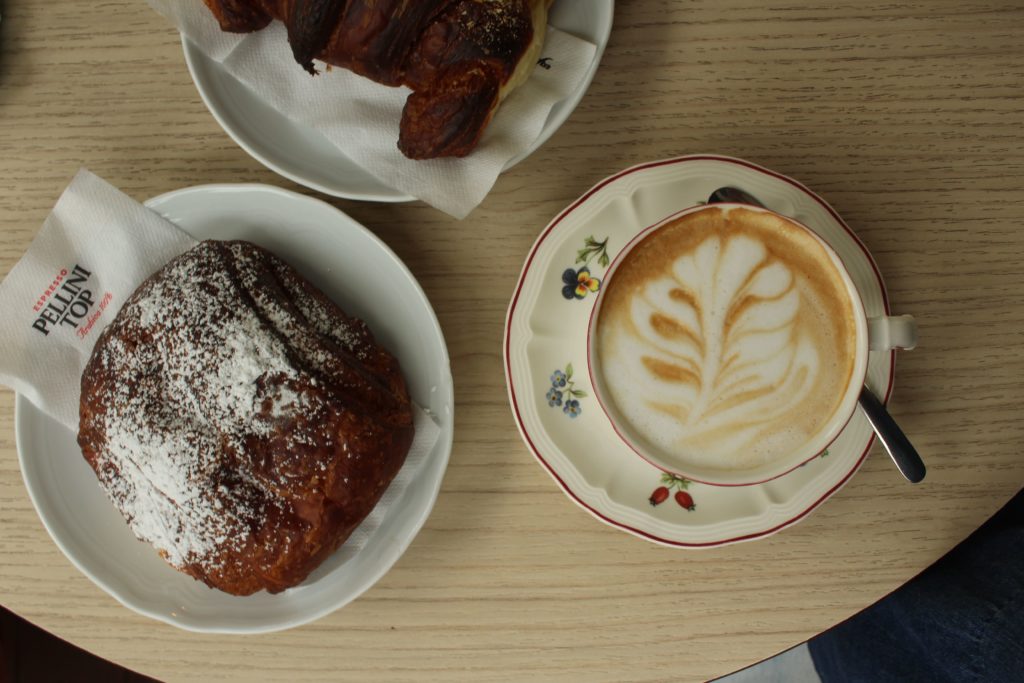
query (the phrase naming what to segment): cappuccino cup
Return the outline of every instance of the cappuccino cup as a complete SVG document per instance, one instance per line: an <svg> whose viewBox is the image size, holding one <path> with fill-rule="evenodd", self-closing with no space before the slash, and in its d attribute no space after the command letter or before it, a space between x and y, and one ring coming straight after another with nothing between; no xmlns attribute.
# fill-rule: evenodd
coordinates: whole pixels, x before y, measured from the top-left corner
<svg viewBox="0 0 1024 683"><path fill-rule="evenodd" d="M700 482L725 486L757 484L781 476L823 452L838 436L856 410L871 348L911 347L914 329L910 317L868 320L857 289L838 254L812 230L794 220L762 208L735 204L717 204L686 209L641 232L612 262L591 315L588 337L588 366L595 394L619 436L638 454L658 468Z"/></svg>

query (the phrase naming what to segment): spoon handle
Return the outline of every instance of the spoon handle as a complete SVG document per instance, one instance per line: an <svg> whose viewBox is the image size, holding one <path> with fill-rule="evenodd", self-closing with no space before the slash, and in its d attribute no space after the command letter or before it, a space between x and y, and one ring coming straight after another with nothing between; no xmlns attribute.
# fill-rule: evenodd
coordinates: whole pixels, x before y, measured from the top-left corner
<svg viewBox="0 0 1024 683"><path fill-rule="evenodd" d="M735 187L721 187L713 192L709 197L708 204L723 203L734 203L747 204L765 208L764 204L755 197L745 191Z"/></svg>
<svg viewBox="0 0 1024 683"><path fill-rule="evenodd" d="M926 468L915 448L889 413L884 405L867 386L864 386L859 397L859 404L883 445L902 474L912 483L918 483L925 477Z"/></svg>

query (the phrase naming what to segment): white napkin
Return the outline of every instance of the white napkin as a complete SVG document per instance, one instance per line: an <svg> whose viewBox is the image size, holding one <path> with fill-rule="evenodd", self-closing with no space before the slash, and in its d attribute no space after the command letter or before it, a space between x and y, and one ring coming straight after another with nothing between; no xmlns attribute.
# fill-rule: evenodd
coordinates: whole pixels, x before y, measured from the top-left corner
<svg viewBox="0 0 1024 683"><path fill-rule="evenodd" d="M65 191L28 250L0 285L0 381L30 399L35 405L74 432L78 431L81 375L102 329L114 319L118 310L140 283L171 259L195 245L197 240L85 169L80 171ZM381 523L391 502L401 500L406 487L414 480L439 436L440 429L424 410L414 406L415 438L405 463L376 508L344 545L345 558L356 553Z"/></svg>
<svg viewBox="0 0 1024 683"><path fill-rule="evenodd" d="M78 173L59 200L30 247L0 285L0 350L0 383L6 384L73 431L78 432L80 379L99 333L112 319L134 289L162 265L197 243L191 236L84 169Z"/></svg>
<svg viewBox="0 0 1024 683"><path fill-rule="evenodd" d="M168 18L208 56L222 63L227 72L292 121L317 130L354 162L391 187L418 198L458 218L463 218L485 198L507 162L528 148L539 135L552 107L575 91L591 64L596 48L593 44L549 27L542 55L550 69L536 68L528 81L513 92L498 110L476 150L463 159L407 160L396 147L401 112L410 90L382 86L339 67L312 77L294 61L283 25L276 21L260 32L242 35L223 33L202 0L147 0L154 9Z"/></svg>

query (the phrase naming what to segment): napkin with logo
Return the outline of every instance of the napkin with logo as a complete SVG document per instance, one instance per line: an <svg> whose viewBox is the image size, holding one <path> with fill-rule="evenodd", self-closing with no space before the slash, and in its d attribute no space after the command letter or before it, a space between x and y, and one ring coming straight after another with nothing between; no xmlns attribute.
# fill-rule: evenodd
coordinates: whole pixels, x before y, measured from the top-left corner
<svg viewBox="0 0 1024 683"><path fill-rule="evenodd" d="M173 258L195 245L197 241L178 227L83 168L72 180L29 248L0 285L0 371L0 383L8 385L73 432L78 432L81 375L98 337L139 284ZM377 506L344 546L345 557L357 552L381 522L390 502L399 500L420 469L438 438L439 428L423 410L415 407L415 438L404 465Z"/></svg>
<svg viewBox="0 0 1024 683"><path fill-rule="evenodd" d="M595 45L550 27L542 54L546 68L536 68L527 82L512 92L498 110L477 148L465 158L410 161L396 147L401 113L410 90L383 86L338 67L328 71L319 64L320 75L310 77L293 59L284 26L278 21L258 32L241 35L222 32L202 0L147 0L154 9L170 19L190 41L266 102L293 121L320 132L346 156L387 185L462 219L486 197L506 163L529 148L539 135L553 105L571 95L582 82L595 54Z"/></svg>

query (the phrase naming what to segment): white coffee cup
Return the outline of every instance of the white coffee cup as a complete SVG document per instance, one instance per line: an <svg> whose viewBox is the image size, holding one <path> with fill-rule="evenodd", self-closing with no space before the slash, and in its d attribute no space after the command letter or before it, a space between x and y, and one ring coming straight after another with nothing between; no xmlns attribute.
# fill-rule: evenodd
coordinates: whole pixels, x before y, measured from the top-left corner
<svg viewBox="0 0 1024 683"><path fill-rule="evenodd" d="M699 482L726 486L751 485L777 478L819 455L833 443L854 414L866 375L869 351L914 347L917 330L910 316L867 318L860 295L839 255L811 229L794 220L765 209L732 203L687 208L642 231L617 256L610 266L592 312L588 333L588 365L594 393L620 438L639 455L662 470ZM616 294L609 320L598 329L610 291L616 287L616 274L637 247L659 233L662 229L679 230L713 220L760 227L741 243L730 227L718 236L708 232L710 245L701 244L665 258L673 273L690 273L709 254L718 265L703 274L718 279L698 291L724 291L717 284L720 280L743 281L748 288L760 281L744 272L735 277L727 268L756 262L761 270L787 271L785 254L777 264L771 260L791 238L796 252L807 255L808 263L828 276L804 275L796 264L789 268L789 292L770 301L790 301L796 295L799 307L815 298L831 311L834 304L840 312L826 315L829 321L842 319L836 343L843 353L828 356L824 342L804 340L795 330L810 330L812 326L783 321L760 336L750 333L746 345L726 346L729 332L722 332L716 361L721 369L727 348L734 348L731 367L752 368L753 384L734 383L727 410L698 397L709 392L702 387L703 374L691 380L689 370L678 370L680 376L644 372L662 362L655 357L673 359L677 353L703 354L696 362L684 357L688 368L703 364L715 342L706 331L712 308L710 301L691 303L692 292L674 302L658 298L667 286L659 274L646 279L637 259L647 262L664 252L654 240L635 258L622 286L637 294ZM670 347L671 338L656 338L652 347L644 335L653 336L643 316L664 317L651 301L683 306L680 319L692 319L703 336L695 346L691 330L679 335L679 348ZM768 369L758 342L765 338L769 344L784 335L776 357L783 359ZM747 309L745 321L760 320L778 310L790 315L791 305ZM763 238L768 245L757 261L734 256ZM817 289L796 285L827 280L828 300L816 295ZM828 383L814 379L832 372L843 379ZM808 386L827 393L827 400L817 401ZM621 328L630 327L630 342L619 342ZM773 237L766 226L775 226L786 238ZM658 398L648 400L655 409L640 405L652 393ZM813 411L820 406L828 406L826 416ZM694 442L708 445L706 452L693 446ZM749 445L730 451L732 442ZM648 353L639 364L636 353ZM634 377L640 388L628 387Z"/></svg>

